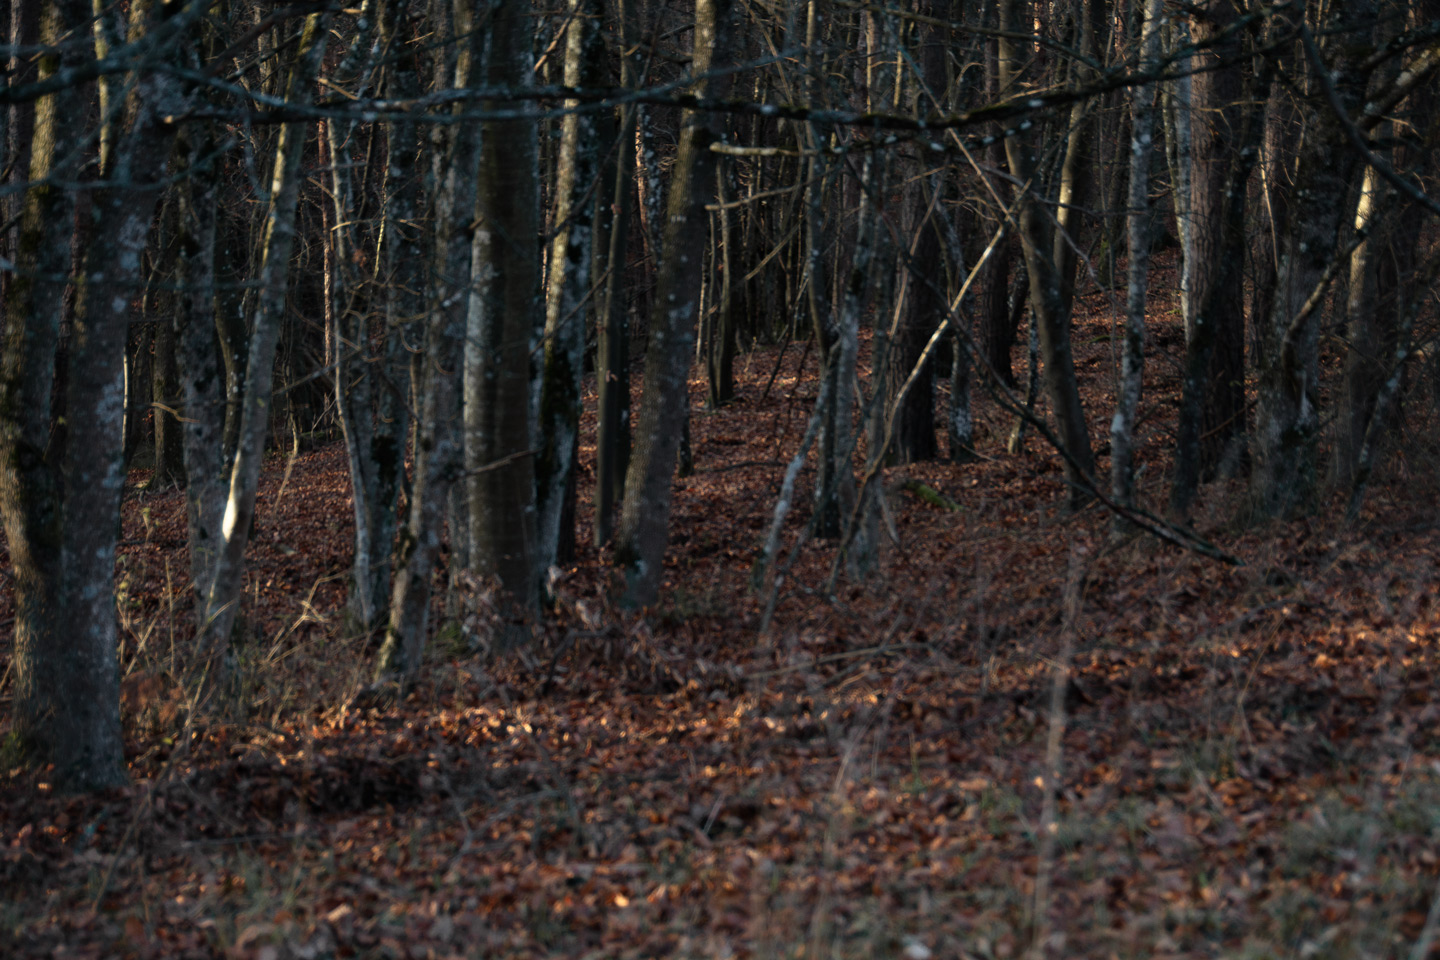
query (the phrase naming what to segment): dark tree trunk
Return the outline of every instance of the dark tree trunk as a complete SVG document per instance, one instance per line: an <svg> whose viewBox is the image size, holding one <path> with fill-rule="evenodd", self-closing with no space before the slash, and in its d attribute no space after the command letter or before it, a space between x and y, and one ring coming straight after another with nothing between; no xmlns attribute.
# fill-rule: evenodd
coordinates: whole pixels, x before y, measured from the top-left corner
<svg viewBox="0 0 1440 960"><path fill-rule="evenodd" d="M84 251L84 283L75 301L74 330L65 403L69 426L62 445L51 444L52 391L66 275L69 271L73 194L53 181L74 181L85 157L83 117L87 90L76 84L39 100L29 162L31 186L21 200L17 273L5 304L5 348L0 366L0 502L15 580L14 734L22 755L35 764L54 764L53 781L67 790L113 786L125 780L119 712L118 631L114 605L114 570L123 474L124 358L131 298L141 286L145 246L175 130L164 118L184 99L169 74L155 72L137 75L117 119L117 134L101 176L112 184L95 189L91 209L94 236L106 239ZM131 9L132 37L141 38L154 26L150 64L173 56L203 9L196 3L161 22L152 18L156 5L136 3ZM58 0L43 8L41 37L49 44L90 27L90 8L83 0ZM76 44L62 44L60 55L42 60L41 77L83 64L88 53Z"/></svg>
<svg viewBox="0 0 1440 960"><path fill-rule="evenodd" d="M1197 75L1194 95L1204 125L1196 139L1196 175L1193 180L1195 220L1193 232L1192 308L1187 344L1169 510L1178 520L1187 518L1201 481L1214 472L1227 448L1244 434L1244 283L1248 186L1264 132L1263 100L1254 94L1242 101L1243 88L1238 67L1223 66L1212 72ZM1218 56L1235 57L1239 52L1238 42L1223 44ZM1263 90L1268 72L1264 68L1253 86ZM1208 36L1212 27L1203 27L1202 34Z"/></svg>
<svg viewBox="0 0 1440 960"><path fill-rule="evenodd" d="M465 345L464 380L464 442L471 566L477 573L497 576L521 611L529 611L538 605L536 482L536 459L532 450L531 357L545 324L539 269L540 162L537 121L530 119L504 119L481 123L472 302ZM533 86L532 17L527 7L502 5L490 17L491 43L480 67L482 84L500 88Z"/></svg>
<svg viewBox="0 0 1440 960"><path fill-rule="evenodd" d="M616 559L626 578L625 602L648 606L657 599L662 578L674 472L683 419L688 408L687 373L693 349L708 222L705 206L713 197L716 160L709 148L722 134L718 115L686 110L682 122L679 152L671 173L665 237L646 357L643 391L636 429L636 448L627 474L623 510L617 537ZM697 0L692 73L703 78L714 62L726 62L731 16L731 0ZM717 95L719 81L699 82L697 93Z"/></svg>
<svg viewBox="0 0 1440 960"><path fill-rule="evenodd" d="M1260 319L1254 469L1251 480L1252 507L1261 517L1289 518L1309 508L1317 485L1317 447L1319 436L1319 353L1320 309L1313 298L1320 295L1331 260L1338 255L1339 231L1347 207L1337 199L1348 195L1358 162L1319 86L1319 76L1312 78L1316 88L1302 105L1305 133L1295 177L1295 197L1311 200L1294 208L1287 228L1280 236L1275 296L1268 315ZM1344 110L1354 113L1366 97L1366 77L1359 64L1368 46L1349 33L1344 40L1327 38L1324 69L1334 78L1335 92ZM1373 6L1365 3L1350 4L1349 14L1373 23Z"/></svg>
<svg viewBox="0 0 1440 960"><path fill-rule="evenodd" d="M480 124L464 123L445 128L448 141L436 159L433 210L435 237L432 253L437 271L428 294L424 360L411 375L419 395L415 432L413 477L407 522L399 533L394 560L394 576L387 631L377 661L377 677L397 676L408 683L419 673L427 634L433 577L450 490L459 476L462 463L461 437L457 422L461 413L460 372L467 326L467 292L471 285L472 243L469 229L478 191L474 159L479 152ZM486 24L473 22L468 3L454 0L454 32L462 52L453 80L458 87L475 81L475 61L484 47ZM452 539L465 540L468 530L452 527Z"/></svg>
<svg viewBox="0 0 1440 960"><path fill-rule="evenodd" d="M1070 337L1073 255L1065 249L1064 227L1074 223L1074 215L1060 218L1060 231L1053 228L1035 192L1038 188L1036 146L1024 137L1016 136L1005 139L1010 169L1022 183L1030 183L1030 192L1020 200L1020 232L1029 279L1030 303L1044 365L1044 381L1058 426L1059 438L1066 448L1065 473L1070 485L1067 498L1072 510L1086 503L1095 468L1092 448L1075 372ZM1078 130L1073 133L1069 151L1076 153L1073 165L1067 157L1069 188L1061 190L1061 199L1075 205L1085 178L1080 169L1085 141ZM999 68L1002 86L1010 84L1025 58L1027 49L1008 36L999 41ZM1021 31L1020 0L1004 0L1001 27L1011 33Z"/></svg>

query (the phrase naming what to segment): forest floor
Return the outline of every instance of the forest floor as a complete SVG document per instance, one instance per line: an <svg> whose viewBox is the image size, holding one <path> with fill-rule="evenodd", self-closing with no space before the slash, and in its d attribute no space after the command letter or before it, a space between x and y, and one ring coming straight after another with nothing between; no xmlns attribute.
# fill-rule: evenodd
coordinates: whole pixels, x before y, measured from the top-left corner
<svg viewBox="0 0 1440 960"><path fill-rule="evenodd" d="M531 647L502 655L485 644L483 589L463 594L455 617L439 613L423 682L398 707L355 707L375 652L341 617L351 524L344 454L336 444L270 462L261 495L235 692L197 707L180 681L190 629L181 494L128 492L120 573L125 715L132 785L104 796L56 796L35 772L0 772L0 955L70 957L808 957L1007 958L1041 948L1047 957L1424 957L1440 916L1440 754L1435 436L1415 428L1392 455L1357 524L1328 509L1292 524L1238 527L1239 480L1206 487L1195 529L1244 562L1234 567L1143 538L1116 545L1100 508L1066 516L1057 458L1032 436L1019 456L1003 452L1009 423L978 390L980 463L896 467L884 475L899 544L886 540L877 575L821 597L835 544L812 541L801 550L769 632L757 631L763 600L749 589L750 569L815 394L815 357L792 345L765 397L778 346L741 356L737 401L710 414L693 384L695 474L678 482L665 590L656 608L631 614L613 608L582 503L579 562L559 582L560 604ZM1142 497L1163 503L1182 338L1174 312L1157 311L1141 431ZM1112 301L1091 293L1074 337L1096 443L1105 439L1113 401ZM948 511L907 493L904 480L921 480L959 505ZM0 603L0 669L9 668L9 580ZM787 552L806 518L802 495L784 540Z"/></svg>

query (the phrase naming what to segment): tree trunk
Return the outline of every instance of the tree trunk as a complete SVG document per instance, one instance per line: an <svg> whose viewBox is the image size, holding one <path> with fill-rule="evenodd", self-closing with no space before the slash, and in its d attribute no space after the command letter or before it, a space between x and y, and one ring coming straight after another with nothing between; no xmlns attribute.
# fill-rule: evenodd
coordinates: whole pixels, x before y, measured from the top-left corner
<svg viewBox="0 0 1440 960"><path fill-rule="evenodd" d="M533 610L538 604L536 488L536 463L532 447L531 352L543 331L544 312L540 294L539 249L539 149L537 120L525 118L481 122L473 290L464 358L464 443L471 567L479 574L497 576L520 612ZM491 16L491 43L480 72L484 85L517 90L533 85L532 16L527 8L502 4Z"/></svg>
<svg viewBox="0 0 1440 960"><path fill-rule="evenodd" d="M183 486L185 482L183 443L179 409L182 405L177 355L178 343L177 318L170 302L173 298L167 297L163 314L154 320L155 331L151 386L155 460L150 489L157 490L173 485Z"/></svg>
<svg viewBox="0 0 1440 960"><path fill-rule="evenodd" d="M633 105L620 108L617 117L618 142L610 190L611 217L605 261L608 271L598 318L596 366L597 398L596 480L594 491L594 539L597 547L609 543L613 532L616 503L623 489L630 450L630 379L627 280L632 202L637 179L635 122L639 108ZM632 49L633 38L638 34L637 0L619 0L619 26L622 49L621 84L632 88L640 81L643 64L639 48ZM603 184L599 199L606 200Z"/></svg>
<svg viewBox="0 0 1440 960"><path fill-rule="evenodd" d="M1111 495L1119 505L1133 508L1135 504L1134 475L1134 427L1141 397L1144 361L1145 319L1151 240L1149 233L1150 219L1149 174L1154 142L1154 109L1156 94L1154 83L1135 86L1132 93L1132 137L1127 220L1128 266L1127 311L1120 383L1118 387L1116 410L1111 427ZM1153 69L1161 54L1161 0L1147 0L1142 33L1142 70Z"/></svg>
<svg viewBox="0 0 1440 960"><path fill-rule="evenodd" d="M572 112L563 117L557 170L555 217L557 228L550 257L549 289L546 301L538 431L539 451L534 462L539 536L535 582L544 583L548 569L564 560L561 548L566 541L573 546L573 504L575 461L582 408L581 387L587 305L590 299L594 204L589 197L597 174L597 132L594 112ZM599 29L604 10L600 0L570 0L571 17L567 30L564 72L567 87L597 87L603 84L603 49ZM572 524L568 532L563 527L567 516ZM573 109L579 102L567 101Z"/></svg>
<svg viewBox="0 0 1440 960"><path fill-rule="evenodd" d="M224 654L236 619L243 586L244 558L254 515L257 488L270 421L274 358L286 308L290 262L295 240L295 219L300 186L300 161L308 125L292 121L283 125L276 143L274 172L253 327L249 346L235 457L229 471L229 491L212 578L205 591L205 612L196 647L211 679L221 679L226 671L220 656ZM328 38L328 12L308 16L287 84L286 99L293 100L310 94Z"/></svg>
<svg viewBox="0 0 1440 960"><path fill-rule="evenodd" d="M427 305L424 359L412 379L420 388L415 434L413 478L407 523L400 531L394 559L395 570L386 636L377 659L376 677L398 677L407 684L419 673L428 627L433 572L440 544L448 496L462 465L461 435L456 423L461 414L460 373L467 328L472 267L472 239L469 229L479 188L475 161L480 149L481 123L462 122L447 128L448 142L433 166L439 175L434 203L435 238L433 256L436 270ZM475 82L479 59L487 40L485 23L475 22L466 0L454 0L454 27L460 53L452 69L455 90ZM466 530L451 528L452 539L465 538Z"/></svg>
<svg viewBox="0 0 1440 960"><path fill-rule="evenodd" d="M38 101L29 164L31 187L21 200L17 269L5 306L5 348L0 367L0 502L15 580L14 738L23 756L34 764L54 764L53 781L66 790L114 786L125 780L120 723L114 573L123 474L124 358L131 296L141 288L146 241L175 130L164 118L184 101L177 82L163 72L136 75L120 117L123 124L92 200L94 235L106 239L83 252L85 281L77 295L65 407L70 426L61 443L51 443L52 392L65 280L69 272L73 195L52 181L78 180L75 166L83 162L85 89L69 86ZM131 9L132 37L143 38L152 25L149 65L184 47L186 33L204 10L197 2L176 12L162 25L151 22L154 6L137 2ZM53 45L91 23L89 5L79 0L55 0L42 11L42 41ZM59 55L42 59L40 77L83 65L85 53L78 45L61 45Z"/></svg>
<svg viewBox="0 0 1440 960"><path fill-rule="evenodd" d="M328 305L333 314L336 403L349 461L354 518L354 549L347 607L360 630L367 633L387 621L408 422L408 374L402 330L423 311L423 251L415 224L421 205L416 157L419 135L414 121L398 120L388 130L380 259L375 275L381 289L362 297L349 264L355 260L361 240L352 226L327 230L335 263ZM403 0L383 6L379 48L399 53L390 71L390 95L401 100L418 95L421 89L420 67L411 38L397 36L407 4ZM336 224L356 221L354 192L347 144L355 124L346 124L339 134L335 120L325 124L331 158L333 214ZM342 67L353 62L364 47L365 31L360 31ZM377 299L384 307L377 320L367 304ZM363 80L375 69L369 62L357 72Z"/></svg>
<svg viewBox="0 0 1440 960"><path fill-rule="evenodd" d="M1225 110L1216 115L1225 126L1227 164L1222 185L1212 190L1212 145L1218 154L1220 145L1206 137L1201 148L1200 203L1197 220L1195 285L1200 297L1190 326L1182 384L1182 397L1177 428L1175 467L1168 510L1179 521L1187 519L1203 475L1218 464L1223 450L1244 434L1244 322L1243 299L1247 238L1248 184L1264 131L1263 100L1253 95L1239 111ZM1252 87L1265 90L1267 70L1263 70ZM1208 81L1221 88L1221 78L1217 73ZM1207 91L1203 102L1212 102Z"/></svg>
<svg viewBox="0 0 1440 960"><path fill-rule="evenodd" d="M940 229L936 221L938 202L931 205L925 191L912 190L911 202L918 211L917 238L900 286L903 293L902 318L886 357L884 388L887 408L892 406L901 388L915 368L935 328L944 318L946 307L937 283L942 273ZM918 376L894 412L890 457L893 463L904 464L933 460L938 457L934 411L934 364L927 359L921 366ZM938 190L940 185L928 177L932 190Z"/></svg>
<svg viewBox="0 0 1440 960"><path fill-rule="evenodd" d="M222 540L221 525L225 503L228 460L224 444L228 387L216 319L222 301L216 296L217 219L218 179L214 165L203 161L215 151L214 124L204 123L183 127L177 149L179 184L179 283L182 293L177 299L177 320L180 331L179 356L180 385L186 414L183 433L184 452L187 477L186 512L192 586L196 594L194 610L198 628L204 629L206 586L212 582L215 563Z"/></svg>
<svg viewBox="0 0 1440 960"><path fill-rule="evenodd" d="M687 374L693 347L708 221L705 205L710 202L715 180L715 156L708 147L722 135L719 116L686 109L683 115L678 154L671 173L664 245L650 327L634 455L627 474L621 523L617 533L616 560L626 579L625 603L648 606L657 599L661 582L672 491L672 479L684 413L688 408ZM692 75L703 78L715 62L726 62L731 18L731 0L696 0ZM719 95L719 82L699 80L694 87L697 95Z"/></svg>
<svg viewBox="0 0 1440 960"><path fill-rule="evenodd" d="M1072 510L1087 503L1094 470L1093 454L1074 368L1070 339L1070 306L1074 291L1054 253L1064 248L1064 231L1052 230L1037 193L1042 186L1037 182L1038 166L1034 145L1019 135L1006 138L1007 159L1012 173L1030 189L1019 201L1020 232L1029 279L1030 307L1044 365L1044 378L1061 440L1068 454L1063 467L1070 485L1067 499ZM1002 88L1011 85L1026 53L1010 36L999 39L999 69ZM1010 33L1023 32L1018 0L1003 0L1001 28ZM1066 156L1070 173L1069 204L1078 205L1077 194L1085 179ZM1084 144L1079 130L1074 131L1070 150L1076 152L1076 166Z"/></svg>
<svg viewBox="0 0 1440 960"><path fill-rule="evenodd" d="M1192 78L1189 73L1191 57L1181 57L1175 67L1183 74L1172 83L1167 99L1166 122L1167 159L1170 167L1174 212L1181 251L1179 298L1187 340L1193 336L1191 329L1196 305L1193 279L1196 263L1195 230L1195 200L1193 188L1193 127L1194 103ZM1191 44L1189 23L1182 19L1172 24L1172 48L1180 48Z"/></svg>
<svg viewBox="0 0 1440 960"><path fill-rule="evenodd" d="M1274 302L1268 316L1260 319L1254 472L1251 484L1252 509L1261 517L1289 518L1308 508L1317 486L1316 463L1319 428L1319 300L1337 245L1345 206L1337 200L1347 195L1356 166L1355 154L1319 87L1321 77L1311 77L1316 88L1302 105L1305 132L1296 175L1296 197L1311 200L1292 209L1289 226L1281 239ZM1367 77L1359 65L1368 47L1352 34L1325 44L1325 70L1330 76L1343 109L1353 113L1364 101ZM1373 8L1368 3L1354 3L1348 12L1360 22L1373 22Z"/></svg>
<svg viewBox="0 0 1440 960"><path fill-rule="evenodd" d="M716 164L716 195L720 208L717 212L720 229L716 268L718 291L713 295L718 301L712 309L705 352L708 392L707 401L710 409L717 409L734 399L734 360L736 349L736 335L732 284L735 262L732 256L733 212L726 204L727 196L726 184L729 173L728 165L722 161Z"/></svg>

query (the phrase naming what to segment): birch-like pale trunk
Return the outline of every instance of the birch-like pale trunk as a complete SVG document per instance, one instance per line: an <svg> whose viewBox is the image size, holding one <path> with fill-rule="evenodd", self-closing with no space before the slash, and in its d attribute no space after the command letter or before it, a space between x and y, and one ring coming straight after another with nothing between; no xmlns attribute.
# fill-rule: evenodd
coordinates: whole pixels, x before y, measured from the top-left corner
<svg viewBox="0 0 1440 960"><path fill-rule="evenodd" d="M671 173L663 249L650 325L641 402L635 429L635 448L627 476L621 520L616 538L615 558L627 582L623 601L631 605L649 605L658 598L669 522L673 475L684 417L688 407L687 376L693 350L708 224L706 204L713 199L715 156L708 147L722 136L717 115L688 110L682 115L679 151ZM731 12L731 0L697 0L691 72L703 79L715 62L724 63L728 54ZM698 95L718 95L719 82L699 79L692 89Z"/></svg>
<svg viewBox="0 0 1440 960"><path fill-rule="evenodd" d="M236 452L229 470L228 494L212 578L205 590L205 608L196 650L210 679L221 680L225 672L224 657L242 596L245 554L255 510L256 493L270 419L275 352L286 311L290 262L295 240L295 220L301 180L300 163L308 125L297 121L283 124L277 140L251 338L249 346ZM326 45L330 13L315 13L306 17L285 91L287 101L310 97Z"/></svg>
<svg viewBox="0 0 1440 960"><path fill-rule="evenodd" d="M1154 145L1155 85L1145 84L1133 88L1131 105L1132 121L1131 159L1127 211L1128 275L1125 331L1116 409L1111 426L1111 486L1113 499L1124 508L1135 507L1134 473L1134 427L1141 397L1145 338L1145 316L1151 250L1150 224L1149 175ZM1142 31L1142 70L1153 69L1161 54L1160 23L1162 0L1147 0ZM1116 524L1124 523L1117 513Z"/></svg>
<svg viewBox="0 0 1440 960"><path fill-rule="evenodd" d="M124 359L132 295L143 286L143 255L176 131L166 118L188 109L181 83L165 71L125 74L127 96L116 106L115 138L90 203L94 237L105 239L86 248L75 305L64 404L65 430L51 434L52 397L64 291L69 273L75 195L60 184L78 179L75 167L84 161L86 88L76 83L38 100L29 160L30 187L21 200L16 271L5 302L4 349L0 365L0 503L15 581L13 736L23 757L35 764L53 764L52 781L63 789L93 789L117 785L126 779L119 711L118 627L115 612L114 573L123 482ZM152 43L145 65L161 64L183 50L204 6L195 1L160 21L156 4L136 3L130 7L132 40ZM41 61L40 78L84 65L83 46L60 42L90 24L89 5L79 0L55 0L41 13L41 38L60 52Z"/></svg>
<svg viewBox="0 0 1440 960"><path fill-rule="evenodd" d="M1167 156L1171 169L1174 210L1181 249L1181 261L1179 298L1187 339L1193 335L1191 329L1196 308L1192 294L1196 252L1195 241L1192 178L1193 174L1193 111L1192 80L1189 73L1191 57L1183 57L1176 61L1176 68L1182 75L1172 82L1167 112ZM1172 31L1172 44L1176 49L1191 44L1190 24L1184 18L1175 20Z"/></svg>
<svg viewBox="0 0 1440 960"><path fill-rule="evenodd" d="M598 168L597 124L594 112L574 112L563 117L557 171L555 220L557 227L550 257L550 272L546 303L535 470L538 535L536 583L544 583L548 569L571 558L562 556L562 545L573 542L573 484L582 405L581 386L587 303L590 299L594 204L590 199ZM595 87L603 84L603 49L599 29L604 12L602 0L569 0L570 16L565 45L564 83L572 87ZM568 539L563 525L567 518L572 525ZM572 111L579 101L566 101Z"/></svg>

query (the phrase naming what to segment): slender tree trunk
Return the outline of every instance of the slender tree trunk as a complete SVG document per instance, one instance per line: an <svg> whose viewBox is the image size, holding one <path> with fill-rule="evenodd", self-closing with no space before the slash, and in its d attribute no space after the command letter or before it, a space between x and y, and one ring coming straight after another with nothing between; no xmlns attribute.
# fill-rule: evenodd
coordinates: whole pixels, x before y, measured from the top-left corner
<svg viewBox="0 0 1440 960"><path fill-rule="evenodd" d="M1141 397L1145 338L1145 317L1151 243L1149 232L1150 219L1149 174L1154 143L1154 109L1156 93L1153 83L1136 86L1132 93L1132 134L1127 223L1128 267L1127 311L1121 374L1115 414L1111 426L1111 486L1113 500L1125 507L1135 507L1134 472L1134 427ZM1142 70L1152 69L1159 60L1161 51L1161 0L1147 0L1142 35Z"/></svg>
<svg viewBox="0 0 1440 960"><path fill-rule="evenodd" d="M425 348L419 370L411 375L420 393L415 435L413 476L408 521L398 535L388 629L377 660L377 677L397 677L407 684L419 673L428 627L433 572L439 550L448 496L460 473L463 455L457 421L461 415L460 371L467 329L473 258L470 224L479 188L475 159L480 150L481 124L463 121L447 128L448 141L434 167L439 177L434 204L435 236L433 257L436 269L427 307ZM454 89L461 89L475 81L487 25L474 18L466 0L454 0L454 30L460 52L452 68ZM452 538L463 538L466 531L452 528Z"/></svg>
<svg viewBox="0 0 1440 960"><path fill-rule="evenodd" d="M1256 409L1255 464L1251 485L1252 507L1259 516L1289 518L1308 508L1317 485L1316 462L1320 419L1318 406L1320 308L1316 302L1337 249L1345 205L1326 199L1346 196L1356 167L1355 155L1314 77L1317 87L1303 105L1305 134L1296 175L1296 197L1316 199L1294 209L1280 245L1275 298L1269 315L1261 319L1258 392ZM1322 55L1343 109L1353 114L1364 100L1367 79L1359 64L1367 46L1351 33L1342 41L1327 42ZM1356 23L1373 22L1373 5L1359 2L1345 5Z"/></svg>
<svg viewBox="0 0 1440 960"><path fill-rule="evenodd" d="M901 321L888 353L884 370L884 389L888 409L917 364L936 326L944 318L943 292L936 288L940 276L941 240L935 211L924 191L912 189L911 201L918 209L918 235L901 284L905 303L899 305ZM927 360L895 413L890 453L892 462L904 464L936 459L938 455L934 411L934 365ZM933 191L940 187L932 176L929 183Z"/></svg>
<svg viewBox="0 0 1440 960"><path fill-rule="evenodd" d="M423 312L423 249L416 224L421 205L417 160L418 130L414 121L398 120L388 128L379 262L375 273L379 289L365 297L347 288L355 283L349 263L356 259L361 238L353 226L328 231L342 286L332 290L328 302L334 314L335 378L337 409L349 459L354 517L354 549L347 607L361 630L368 633L387 621L393 570L393 550L399 520L399 497L404 477L404 453L409 423L408 372L402 332ZM418 58L412 38L399 35L409 4L401 0L385 4L381 11L379 46L395 58L390 67L389 95L401 100L418 95L422 88ZM333 217L337 223L356 220L352 164L335 159L348 156L348 135L340 134L334 121L325 124L331 152ZM355 65L369 35L359 32L342 66ZM364 83L375 68L368 61L353 73ZM376 300L383 307L377 319L367 305ZM353 85L358 78L352 74L345 81ZM353 123L340 129L354 132Z"/></svg>
<svg viewBox="0 0 1440 960"><path fill-rule="evenodd" d="M1077 509L1089 500L1085 490L1092 484L1094 462L1088 429L1076 379L1070 340L1070 299L1074 292L1054 254L1065 241L1051 228L1037 194L1041 190L1034 144L1019 135L1005 140L1010 170L1029 189L1019 202L1020 231L1029 279L1030 307L1044 365L1044 378L1061 440L1069 455L1063 467L1070 486L1067 498L1071 509ZM1026 52L1010 36L999 39L999 67L1002 87L1010 86ZM1010 33L1024 32L1020 14L1020 0L1003 0L1001 28ZM1083 177L1072 167L1069 202L1073 211ZM1083 145L1072 143L1070 150L1083 150ZM1079 129L1071 137L1079 137Z"/></svg>
<svg viewBox="0 0 1440 960"><path fill-rule="evenodd" d="M708 147L721 136L718 116L687 110L683 115L678 156L672 169L664 247L650 327L642 395L636 433L636 448L627 474L623 509L615 553L626 580L625 602L646 606L656 601L662 577L675 463L683 415L688 408L687 373L693 349L708 219L705 207L714 184L715 156ZM731 0L697 0L694 48L691 67L693 75L703 78L714 63L726 63L731 17ZM696 85L698 95L718 95L719 82L701 80Z"/></svg>
<svg viewBox="0 0 1440 960"><path fill-rule="evenodd" d="M1187 340L1193 337L1192 326L1196 307L1193 277L1196 265L1195 226L1195 200L1193 188L1193 83L1189 72L1191 57L1182 57L1175 66L1183 75L1174 81L1167 99L1166 133L1167 155L1170 166L1174 211L1181 250L1179 297ZM1182 19L1175 22L1172 29L1172 46L1178 48L1190 45L1191 37L1188 21Z"/></svg>
<svg viewBox="0 0 1440 960"><path fill-rule="evenodd" d="M167 294L160 298L160 307L154 320L154 350L152 364L150 389L154 442L154 467L150 487L157 490L172 485L185 486L184 458L180 412L182 404L178 364L178 319L174 304L175 296ZM175 231L175 214L170 210L159 217L165 228L162 244L169 245ZM174 280L173 262L170 255L165 255L165 272Z"/></svg>
<svg viewBox="0 0 1440 960"><path fill-rule="evenodd" d="M218 177L213 160L206 162L215 149L214 125L205 123L183 127L178 146L180 259L178 275L181 294L177 299L180 383L185 412L183 439L187 478L186 511L192 583L197 596L194 611L198 627L204 628L204 589L213 580L214 566L223 537L221 531L226 492L227 462L224 439L227 416L227 382L217 330L216 266Z"/></svg>
<svg viewBox="0 0 1440 960"><path fill-rule="evenodd" d="M716 260L714 274L718 275L716 297L718 301L709 312L711 316L705 347L708 392L707 401L710 409L717 409L734 399L735 320L732 287L734 260L732 256L733 212L726 204L728 193L726 186L730 166L723 161L716 164L716 195L720 208L716 213L719 224L719 247L715 254Z"/></svg>
<svg viewBox="0 0 1440 960"><path fill-rule="evenodd" d="M212 580L205 591L205 612L197 648L211 677L218 680L224 673L223 662L216 658L225 651L237 615L243 585L244 557L254 515L257 486L270 422L274 358L286 310L290 259L294 247L296 210L300 186L300 160L308 125L292 121L282 127L276 144L275 163L253 328L249 346L237 446L230 471L228 496ZM308 16L287 85L286 98L293 100L309 94L325 50L329 13Z"/></svg>
<svg viewBox="0 0 1440 960"><path fill-rule="evenodd" d="M594 536L597 547L611 542L617 499L623 490L630 449L630 381L627 279L632 200L637 179L635 122L639 107L629 106L619 109L617 155L610 192L611 214L608 249L604 258L608 268L601 307L598 313L596 374L597 394L596 482L594 496ZM630 51L637 32L637 0L620 0L621 84L630 88L639 82L642 65L639 50Z"/></svg>
<svg viewBox="0 0 1440 960"><path fill-rule="evenodd" d="M534 462L539 535L536 581L543 584L548 569L573 557L573 508L568 499L575 489L573 480L581 414L581 386L587 304L590 300L594 204L590 198L597 172L597 129L593 112L566 114L562 123L556 188L555 220L557 227L550 257L549 289L546 302L538 432L539 451ZM599 30L604 11L601 0L570 0L572 18L567 29L564 75L567 87L597 87L603 83L603 50ZM571 557L562 554L562 545L571 544ZM567 533L563 523L569 516L572 526Z"/></svg>

